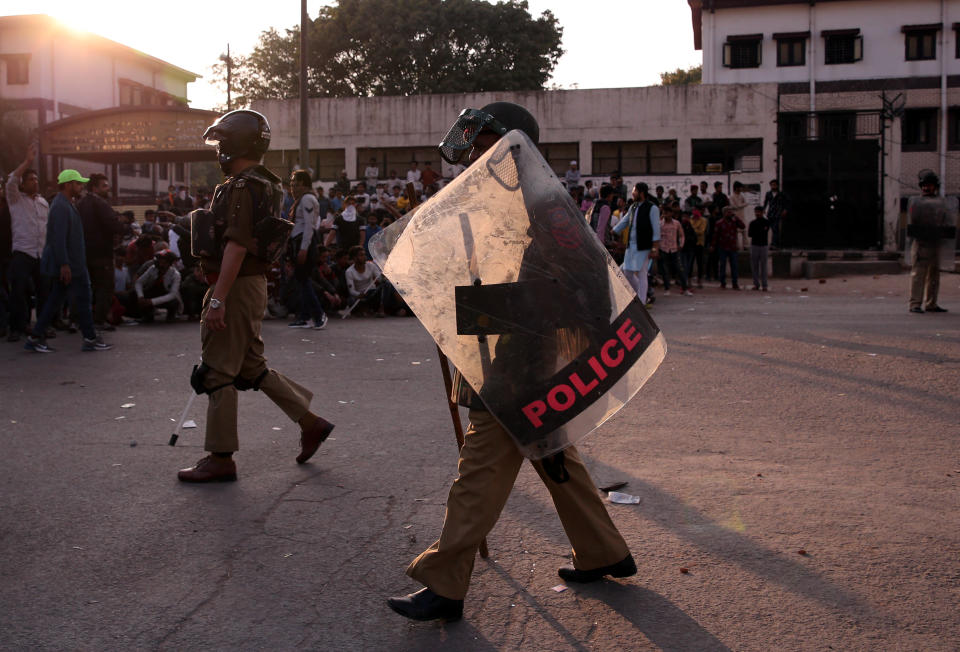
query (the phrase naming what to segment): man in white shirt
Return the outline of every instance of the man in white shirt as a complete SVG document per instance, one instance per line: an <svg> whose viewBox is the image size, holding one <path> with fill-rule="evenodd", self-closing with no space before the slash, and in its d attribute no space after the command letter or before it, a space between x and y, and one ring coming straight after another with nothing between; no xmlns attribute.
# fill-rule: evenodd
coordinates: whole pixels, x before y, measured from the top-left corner
<svg viewBox="0 0 960 652"><path fill-rule="evenodd" d="M422 185L421 180L422 174L418 167L418 161L412 161L411 166L406 175L406 179L408 183L413 183L416 190L419 193L422 189Z"/></svg>
<svg viewBox="0 0 960 652"><path fill-rule="evenodd" d="M568 190L580 185L580 178L581 174L576 160L571 160L568 169L565 174L565 183Z"/></svg>
<svg viewBox="0 0 960 652"><path fill-rule="evenodd" d="M368 165L364 171L364 175L368 187L371 188L375 187L379 177L379 169L375 158L371 158Z"/></svg>
<svg viewBox="0 0 960 652"><path fill-rule="evenodd" d="M319 211L319 201L312 189L312 180L308 170L295 170L291 179L291 191L296 200L293 206L294 224L290 238L295 250L295 278L300 288L301 299L299 313L296 320L288 325L294 328L310 328L309 319L313 319L313 328L319 330L325 328L327 317L313 287L311 280L311 271L315 268L317 251L314 241L314 233Z"/></svg>
<svg viewBox="0 0 960 652"><path fill-rule="evenodd" d="M381 271L375 263L367 261L365 249L359 245L350 248L350 254L353 264L345 271L345 276L351 303L360 302L359 306L376 312L377 316L381 317L385 316L379 289L381 278Z"/></svg>
<svg viewBox="0 0 960 652"><path fill-rule="evenodd" d="M153 264L141 275L137 279L134 285L137 300L136 311L130 311L139 313L143 322L153 322L155 308L163 308L167 309L166 320L170 322L175 321L177 314L182 310L183 306L180 295L181 277L179 271L172 265L179 258L168 249L157 253Z"/></svg>
<svg viewBox="0 0 960 652"><path fill-rule="evenodd" d="M25 160L11 173L6 181L6 195L11 217L12 253L9 271L10 295L10 330L7 340L11 342L18 341L22 334L26 333L30 322L30 296L36 293L36 304L38 308L43 305L48 291L40 272L40 260L45 244L49 205L39 192L39 178L36 171L29 168L36 155L36 147L32 143L28 148Z"/></svg>

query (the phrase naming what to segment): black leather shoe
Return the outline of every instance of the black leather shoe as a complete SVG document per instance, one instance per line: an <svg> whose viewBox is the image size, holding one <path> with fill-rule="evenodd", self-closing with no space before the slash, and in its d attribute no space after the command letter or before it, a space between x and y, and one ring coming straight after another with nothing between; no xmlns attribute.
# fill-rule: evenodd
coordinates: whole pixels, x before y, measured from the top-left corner
<svg viewBox="0 0 960 652"><path fill-rule="evenodd" d="M411 619L421 621L440 619L450 622L460 620L463 612L463 600L454 600L440 596L425 587L419 591L402 597L394 597L388 598L387 603L396 613Z"/></svg>
<svg viewBox="0 0 960 652"><path fill-rule="evenodd" d="M566 565L558 569L558 574L563 580L583 583L587 583L597 581L608 575L615 577L628 577L636 574L637 570L634 560L630 554L626 558L614 564L590 570L579 570L570 565Z"/></svg>
<svg viewBox="0 0 960 652"><path fill-rule="evenodd" d="M948 312L947 309L943 308L939 306L934 306L929 308L928 309L927 307L926 312L937 313L943 313Z"/></svg>

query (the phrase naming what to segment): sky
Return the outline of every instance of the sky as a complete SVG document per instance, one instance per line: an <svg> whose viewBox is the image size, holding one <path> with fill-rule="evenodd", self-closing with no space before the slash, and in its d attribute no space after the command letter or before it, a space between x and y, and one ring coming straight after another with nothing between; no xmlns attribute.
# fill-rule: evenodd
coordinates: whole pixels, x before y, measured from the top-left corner
<svg viewBox="0 0 960 652"><path fill-rule="evenodd" d="M213 87L210 67L225 52L229 42L232 55L248 54L257 43L260 33L272 26L280 30L300 23L300 0L272 0L266 12L263 0L222 1L172 0L147 5L127 0L100 0L91 6L71 0L3 0L0 15L46 13L80 30L93 32L203 76L188 86L188 98L193 108L209 108L226 103L224 90ZM529 0L530 12L536 17L549 8L563 27L562 55L549 82L563 88L598 88L657 85L660 72L701 64L701 52L694 50L690 12L686 0ZM321 6L331 2L308 0L308 15L316 16Z"/></svg>

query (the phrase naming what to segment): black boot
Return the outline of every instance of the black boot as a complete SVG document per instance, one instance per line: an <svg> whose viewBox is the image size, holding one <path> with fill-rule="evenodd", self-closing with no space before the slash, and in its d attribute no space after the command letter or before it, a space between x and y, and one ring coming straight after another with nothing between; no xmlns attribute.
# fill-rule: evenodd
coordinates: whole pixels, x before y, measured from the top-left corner
<svg viewBox="0 0 960 652"><path fill-rule="evenodd" d="M637 570L634 560L630 554L626 558L614 564L590 570L579 570L571 565L566 565L558 569L558 575L564 580L582 583L587 583L596 581L601 579L606 575L610 575L614 577L628 577L636 574Z"/></svg>
<svg viewBox="0 0 960 652"><path fill-rule="evenodd" d="M462 619L463 605L463 600L454 600L440 596L425 587L419 591L402 597L392 597L387 600L388 605L397 613L411 619L421 621L440 619L447 621L456 621Z"/></svg>

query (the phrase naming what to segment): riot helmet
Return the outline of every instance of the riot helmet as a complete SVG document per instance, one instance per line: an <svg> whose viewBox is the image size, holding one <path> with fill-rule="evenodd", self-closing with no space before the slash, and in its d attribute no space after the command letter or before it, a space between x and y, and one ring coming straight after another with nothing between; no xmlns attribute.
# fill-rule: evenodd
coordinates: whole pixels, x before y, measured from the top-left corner
<svg viewBox="0 0 960 652"><path fill-rule="evenodd" d="M225 174L231 161L240 158L246 158L260 161L269 146L271 135L269 123L263 115L253 110L241 109L228 112L216 120L205 132L203 137L207 145L217 146L218 161Z"/></svg>
<svg viewBox="0 0 960 652"><path fill-rule="evenodd" d="M471 147L481 131L487 130L502 135L514 129L522 130L535 144L539 142L539 126L535 118L525 108L510 102L493 102L480 109L464 109L446 135L438 146L441 157L451 164L456 164Z"/></svg>
<svg viewBox="0 0 960 652"><path fill-rule="evenodd" d="M940 180L938 175L933 170L927 169L923 169L918 173L919 185L921 188L926 185L933 185L938 188L940 187Z"/></svg>

